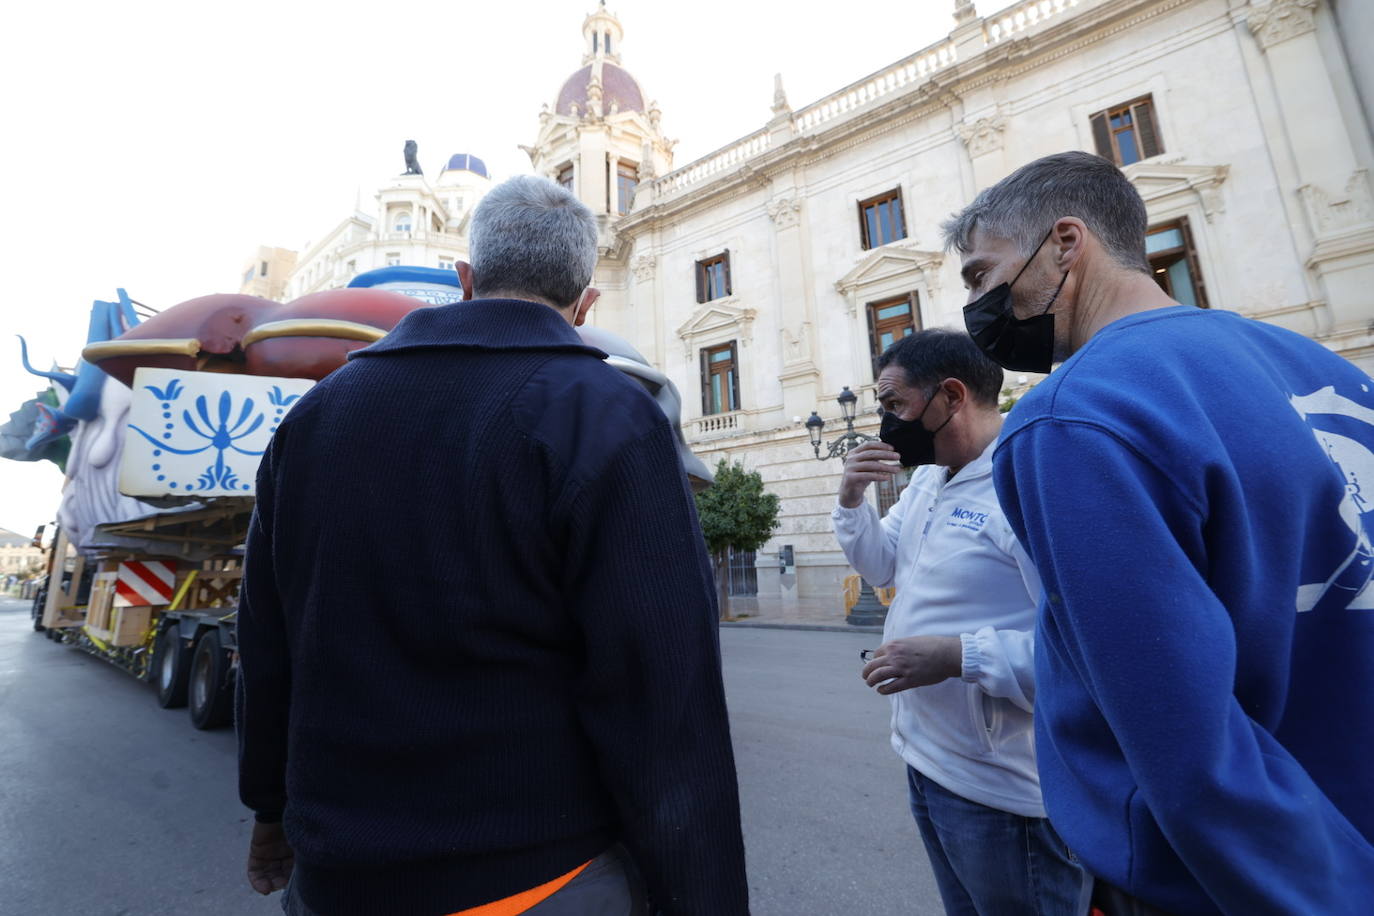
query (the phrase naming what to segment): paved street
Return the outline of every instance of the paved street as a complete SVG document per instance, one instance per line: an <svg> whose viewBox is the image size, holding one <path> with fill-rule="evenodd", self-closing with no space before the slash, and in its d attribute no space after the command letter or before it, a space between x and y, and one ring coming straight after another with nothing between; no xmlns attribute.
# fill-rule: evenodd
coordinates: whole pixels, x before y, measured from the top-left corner
<svg viewBox="0 0 1374 916"><path fill-rule="evenodd" d="M160 711L148 687L98 660L48 641L31 631L26 603L0 598L0 911L21 916L80 913L84 916L231 916L280 913L275 901L254 896L240 878L249 823L235 796L233 732L193 730L184 710ZM905 805L903 771L886 744L887 707L857 681L858 651L878 638L862 634L736 629L721 632L741 783L753 909L756 916L833 916L857 909L922 916L940 913L938 898Z"/></svg>

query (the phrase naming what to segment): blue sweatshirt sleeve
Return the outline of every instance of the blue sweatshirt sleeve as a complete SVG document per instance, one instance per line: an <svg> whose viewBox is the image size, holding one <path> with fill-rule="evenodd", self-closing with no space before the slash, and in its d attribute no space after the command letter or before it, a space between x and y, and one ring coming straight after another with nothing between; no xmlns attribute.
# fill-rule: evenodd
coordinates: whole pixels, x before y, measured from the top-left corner
<svg viewBox="0 0 1374 916"><path fill-rule="evenodd" d="M1087 773L1116 759L1115 748L1092 747L1094 730L1105 724L1104 741L1117 744L1135 793L1123 809L1064 813L1065 817L1120 817L1120 835L1133 845L1146 834L1136 820L1141 802L1175 856L1223 913L1352 913L1369 903L1351 892L1374 874L1374 851L1277 740L1248 716L1234 695L1238 651L1235 623L1206 581L1206 514L1175 481L1110 430L1091 424L1043 417L1012 433L1000 446L995 461L996 488L1010 522L1035 562L1047 592L1039 628L1037 716L1059 754L1079 754L1064 765ZM1133 875L1146 851L1133 847L1126 854ZM1077 697L1087 695L1095 711L1071 707ZM1051 784L1046 783L1051 818L1057 820Z"/></svg>

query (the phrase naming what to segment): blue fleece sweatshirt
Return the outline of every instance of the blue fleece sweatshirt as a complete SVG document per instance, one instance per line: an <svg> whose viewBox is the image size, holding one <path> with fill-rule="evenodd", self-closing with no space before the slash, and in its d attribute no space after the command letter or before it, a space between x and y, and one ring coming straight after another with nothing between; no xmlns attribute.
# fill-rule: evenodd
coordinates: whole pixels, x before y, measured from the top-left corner
<svg viewBox="0 0 1374 916"><path fill-rule="evenodd" d="M1092 872L1156 906L1178 913L1367 915L1374 906L1374 508L1374 380L1318 344L1293 333L1229 313L1178 307L1132 315L1105 328L1013 409L994 457L995 483L1008 519L1035 563L1046 588L1036 634L1037 746L1043 792L1050 819Z"/></svg>

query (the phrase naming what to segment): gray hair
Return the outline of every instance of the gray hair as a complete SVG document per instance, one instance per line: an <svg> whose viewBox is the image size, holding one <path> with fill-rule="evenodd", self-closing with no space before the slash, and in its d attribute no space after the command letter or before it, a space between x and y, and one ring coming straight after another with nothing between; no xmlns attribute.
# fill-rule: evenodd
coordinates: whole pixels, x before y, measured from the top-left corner
<svg viewBox="0 0 1374 916"><path fill-rule="evenodd" d="M590 209L567 191L546 178L519 175L501 183L484 196L473 214L470 232L470 245L475 294L478 298L499 293L532 295L565 309L574 303L591 282L597 259L597 224Z"/></svg>
<svg viewBox="0 0 1374 916"><path fill-rule="evenodd" d="M1080 218L1116 262L1126 269L1150 272L1144 244L1149 219L1142 198L1120 169L1101 157L1078 150L1036 159L977 195L970 205L941 225L946 247L966 254L971 248L971 237L976 226L988 235L1013 241L1025 256L1031 255L1059 218L1072 217Z"/></svg>

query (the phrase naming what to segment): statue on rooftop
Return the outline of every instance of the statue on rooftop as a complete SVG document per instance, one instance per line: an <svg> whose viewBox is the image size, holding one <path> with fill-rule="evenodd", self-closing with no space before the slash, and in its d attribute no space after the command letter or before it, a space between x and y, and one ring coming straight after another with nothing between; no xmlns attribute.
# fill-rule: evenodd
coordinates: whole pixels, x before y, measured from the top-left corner
<svg viewBox="0 0 1374 916"><path fill-rule="evenodd" d="M413 140L407 140L404 147L404 153L406 168L405 175L421 175L422 171L417 159L418 144Z"/></svg>

